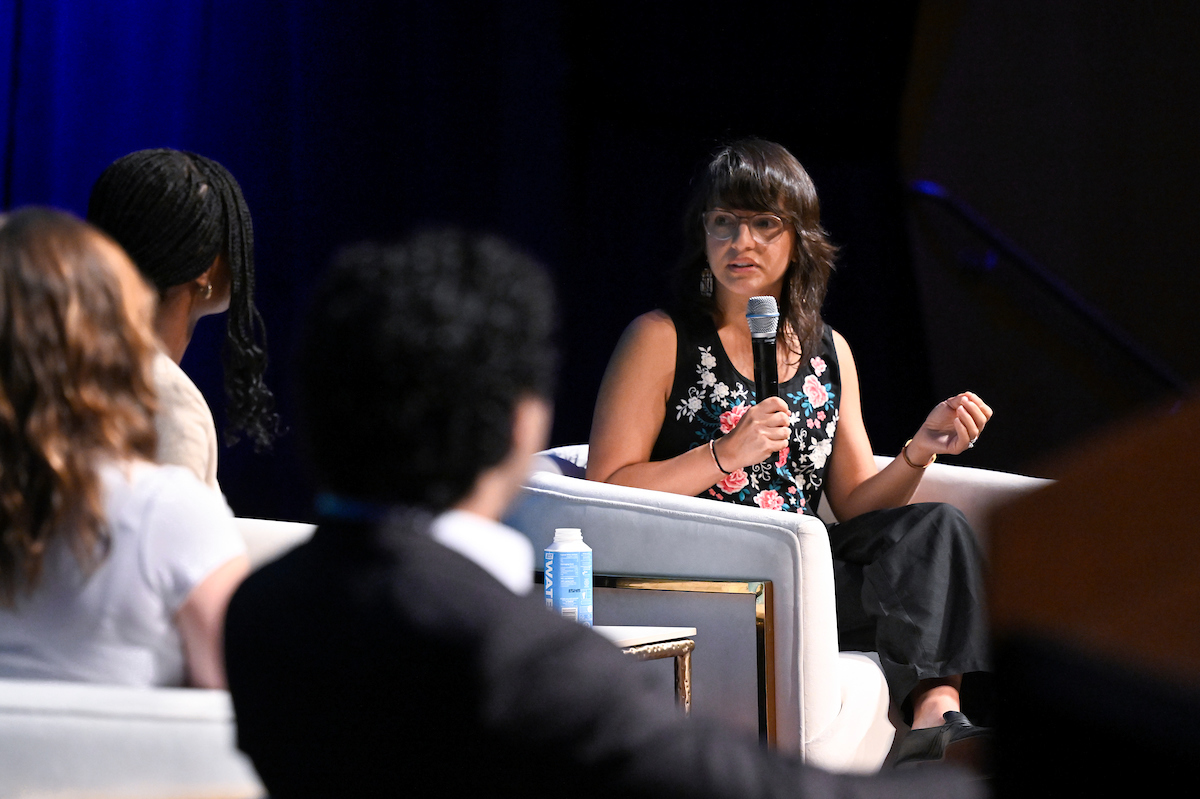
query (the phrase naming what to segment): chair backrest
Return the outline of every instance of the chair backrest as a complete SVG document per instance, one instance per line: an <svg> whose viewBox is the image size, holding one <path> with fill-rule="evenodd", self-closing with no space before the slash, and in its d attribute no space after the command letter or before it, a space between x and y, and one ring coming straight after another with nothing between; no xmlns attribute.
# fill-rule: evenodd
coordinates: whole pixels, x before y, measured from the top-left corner
<svg viewBox="0 0 1200 799"><path fill-rule="evenodd" d="M585 478L589 449L587 444L580 444L558 447L541 452L536 455L531 466L531 473L547 473L579 478Z"/></svg>
<svg viewBox="0 0 1200 799"><path fill-rule="evenodd" d="M61 682L0 680L0 796L56 796L259 797L264 792L251 763L236 749L232 705L225 691L172 688L140 688Z"/></svg>
<svg viewBox="0 0 1200 799"><path fill-rule="evenodd" d="M1022 496L1052 484L1051 480L991 470L940 463L933 463L926 470L911 502L942 502L950 504L962 511L982 544L986 546L990 536L992 512L999 507L1010 503ZM827 501L819 505L821 518L828 523L836 521ZM882 469L892 461L892 457L876 455L875 460L878 468Z"/></svg>
<svg viewBox="0 0 1200 799"><path fill-rule="evenodd" d="M594 571L599 574L771 583L773 596L772 619L775 702L771 703L780 748L802 752L800 736L806 718L836 718L840 697L836 689L804 691L806 680L816 686L836 671L837 646L830 550L824 526L812 517L745 507L655 491L610 485L564 476L563 471L581 475L586 463L586 445L544 452L538 463L550 470L532 473L506 522L527 535L538 553L551 544L555 527L579 527L594 553ZM597 623L690 625L698 628L693 669L695 708L699 714L716 703L718 714L753 733L758 728L757 708L722 704L723 694L746 696L742 679L715 685L708 696L703 681L711 657L714 670L745 647L739 631L726 624L708 628L686 614L706 612L695 595L690 600L648 597L637 611L647 616L604 619L605 607L596 606ZM806 596L828 597L828 611L807 608ZM827 616L826 623L804 617L809 613Z"/></svg>

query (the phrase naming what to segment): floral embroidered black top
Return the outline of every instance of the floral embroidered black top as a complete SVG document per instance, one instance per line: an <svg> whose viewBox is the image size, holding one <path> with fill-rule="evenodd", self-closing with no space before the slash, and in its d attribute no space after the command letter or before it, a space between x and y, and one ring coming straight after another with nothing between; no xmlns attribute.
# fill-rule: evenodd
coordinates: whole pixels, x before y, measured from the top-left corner
<svg viewBox="0 0 1200 799"><path fill-rule="evenodd" d="M806 354L794 377L780 386L780 395L791 408L791 434L789 445L776 458L736 470L698 496L772 509L816 515L838 419L840 394L840 375L831 330L826 324L817 353ZM753 379L740 374L729 361L711 317L701 314L671 313L677 335L677 354L674 380L663 424L651 454L651 460L664 460L718 438L732 430L748 408L757 402Z"/></svg>

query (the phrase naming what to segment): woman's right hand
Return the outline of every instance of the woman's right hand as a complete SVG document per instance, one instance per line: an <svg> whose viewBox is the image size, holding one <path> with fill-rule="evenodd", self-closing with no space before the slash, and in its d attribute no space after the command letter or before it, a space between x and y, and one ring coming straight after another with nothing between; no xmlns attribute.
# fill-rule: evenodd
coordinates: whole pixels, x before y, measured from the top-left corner
<svg viewBox="0 0 1200 799"><path fill-rule="evenodd" d="M777 396L767 398L748 409L729 433L715 441L713 446L722 467L731 471L762 462L788 445L790 438L790 411L786 401Z"/></svg>
<svg viewBox="0 0 1200 799"><path fill-rule="evenodd" d="M610 362L598 396L591 435L587 477L592 480L694 496L723 480L722 470L732 471L761 462L787 445L790 436L788 403L779 398L769 398L759 405L749 407L725 436L712 443L722 469L718 470L708 446L697 447L665 460L651 461L651 453L664 421L675 375L677 338L673 320L664 312L654 311L637 318L626 330Z"/></svg>

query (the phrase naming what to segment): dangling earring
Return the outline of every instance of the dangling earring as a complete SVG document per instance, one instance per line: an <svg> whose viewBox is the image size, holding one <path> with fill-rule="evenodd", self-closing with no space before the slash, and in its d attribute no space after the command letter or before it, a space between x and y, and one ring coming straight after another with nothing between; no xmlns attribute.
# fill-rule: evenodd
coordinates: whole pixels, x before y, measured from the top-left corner
<svg viewBox="0 0 1200 799"><path fill-rule="evenodd" d="M705 266L700 275L700 293L703 298L711 298L713 293L713 283L714 277L710 268Z"/></svg>
<svg viewBox="0 0 1200 799"><path fill-rule="evenodd" d="M211 283L207 283L209 284L205 284L202 290L202 299L207 300L211 298L213 292L213 288Z"/></svg>

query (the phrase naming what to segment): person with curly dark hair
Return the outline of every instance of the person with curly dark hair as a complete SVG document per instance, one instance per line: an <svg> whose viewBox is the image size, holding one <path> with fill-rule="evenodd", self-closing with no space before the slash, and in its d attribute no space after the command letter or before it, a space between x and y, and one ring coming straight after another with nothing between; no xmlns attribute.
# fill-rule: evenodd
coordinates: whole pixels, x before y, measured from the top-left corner
<svg viewBox="0 0 1200 799"><path fill-rule="evenodd" d="M156 349L153 294L120 247L89 225L63 212L26 208L0 222L0 370L0 677L54 679L137 685L224 686L220 636L225 604L248 567L245 548L226 503L184 468L152 464L156 443L151 363Z"/></svg>
<svg viewBox="0 0 1200 799"><path fill-rule="evenodd" d="M469 492L478 475L498 465L512 450L510 419L547 415L554 371L550 313L536 303L549 300L550 290L545 274L496 238L472 239L461 233L420 236L405 246L364 244L344 250L336 261L301 350L299 407L318 480L328 490L370 500L403 501L440 510L454 505ZM400 446L378 446L385 439ZM470 364L463 355L470 344Z"/></svg>
<svg viewBox="0 0 1200 799"><path fill-rule="evenodd" d="M837 252L821 227L818 197L808 173L784 146L751 138L719 148L703 170L684 218L688 248L679 271L679 308L645 314L631 323L614 353L601 386L591 432L587 476L591 479L815 516L822 495L840 523L828 528L834 558L852 565L836 573L841 648L877 651L893 698L914 728L898 745L897 764L943 758L947 746L987 732L961 713L962 675L989 671L980 554L976 537L959 510L938 503L909 504L926 468L940 455L957 454L974 445L993 411L977 395L966 391L937 405L898 456L882 469L877 468L862 417L855 364L846 340L822 321L821 308ZM779 314L776 355L779 396L757 397L748 304L754 296L773 299Z"/></svg>
<svg viewBox="0 0 1200 799"><path fill-rule="evenodd" d="M267 359L265 327L254 302L253 228L250 213L237 180L220 163L197 154L168 149L148 149L128 154L109 165L94 184L88 204L88 219L118 242L160 294L155 326L165 353L155 361L155 383L161 407L155 423L159 431L158 460L188 466L212 487L217 487L217 438L212 415L203 396L179 366L199 318L228 311L223 355L229 426L224 435L227 446L237 442L241 430L253 440L257 450L270 445L280 429L272 393L263 380Z"/></svg>
<svg viewBox="0 0 1200 799"><path fill-rule="evenodd" d="M650 690L636 667L595 631L551 613L531 590L534 559L529 539L498 522L548 435L554 359L551 285L537 263L497 239L448 230L423 233L397 245L362 244L341 253L308 318L300 381L301 427L322 490L320 524L312 540L248 577L230 604L226 629L227 664L241 748L250 756L271 796L399 796L426 785L447 796L478 796L566 788L578 795L726 797L789 796L973 796L978 790L952 774L876 779L830 775L761 748L755 740L679 714L669 695Z"/></svg>

